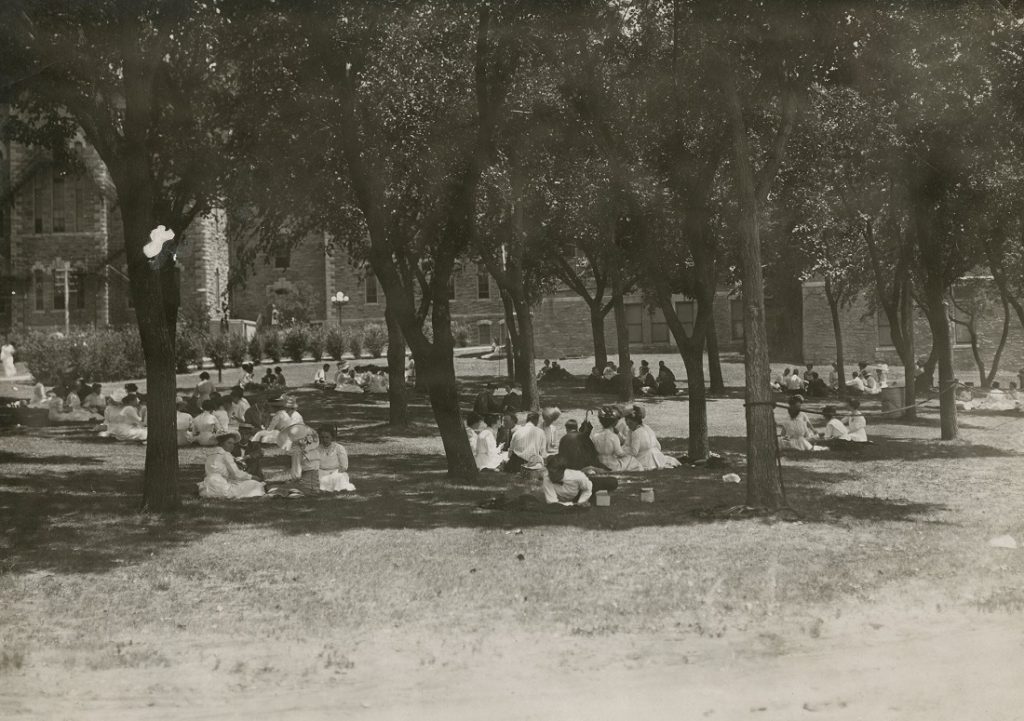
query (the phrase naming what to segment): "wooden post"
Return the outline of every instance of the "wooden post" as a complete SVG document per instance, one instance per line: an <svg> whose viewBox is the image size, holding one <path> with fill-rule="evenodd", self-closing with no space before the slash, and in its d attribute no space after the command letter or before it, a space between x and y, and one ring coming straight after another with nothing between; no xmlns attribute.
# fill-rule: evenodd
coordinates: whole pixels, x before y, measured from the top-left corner
<svg viewBox="0 0 1024 721"><path fill-rule="evenodd" d="M70 336L70 306L69 287L70 263L65 261L63 273L64 299L64 314L65 336Z"/></svg>

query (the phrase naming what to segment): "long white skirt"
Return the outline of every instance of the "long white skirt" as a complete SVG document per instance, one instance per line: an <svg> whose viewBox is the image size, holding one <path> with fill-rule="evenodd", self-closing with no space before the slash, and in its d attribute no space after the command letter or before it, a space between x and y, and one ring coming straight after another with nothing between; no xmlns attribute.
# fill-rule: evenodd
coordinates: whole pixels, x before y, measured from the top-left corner
<svg viewBox="0 0 1024 721"><path fill-rule="evenodd" d="M679 467L681 463L678 459L668 456L661 451L656 449L651 449L636 456L635 459L644 470L650 470Z"/></svg>
<svg viewBox="0 0 1024 721"><path fill-rule="evenodd" d="M100 437L109 438L113 438L120 441L141 441L143 442L147 440L148 430L146 427L135 427L123 425L112 425L105 431L99 433Z"/></svg>
<svg viewBox="0 0 1024 721"><path fill-rule="evenodd" d="M291 439L284 440L284 445L280 443L281 435L281 431L275 430L262 430L254 433L251 440L264 445L279 445L285 451L289 451L291 447Z"/></svg>
<svg viewBox="0 0 1024 721"><path fill-rule="evenodd" d="M643 469L636 457L630 456L618 457L614 455L599 455L598 458L601 464L608 468L609 471L617 472L638 471Z"/></svg>
<svg viewBox="0 0 1024 721"><path fill-rule="evenodd" d="M347 472L335 470L321 470L319 473L319 485L321 491L328 492L356 491L355 486L350 482L350 478Z"/></svg>
<svg viewBox="0 0 1024 721"><path fill-rule="evenodd" d="M229 481L220 474L210 474L201 482L197 484L200 496L206 498L233 499L265 496L264 483L256 480Z"/></svg>

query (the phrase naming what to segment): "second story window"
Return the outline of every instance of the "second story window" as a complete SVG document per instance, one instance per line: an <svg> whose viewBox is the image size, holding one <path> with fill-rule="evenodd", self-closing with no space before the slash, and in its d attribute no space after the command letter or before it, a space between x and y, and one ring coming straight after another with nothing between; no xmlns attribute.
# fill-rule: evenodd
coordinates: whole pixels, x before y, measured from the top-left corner
<svg viewBox="0 0 1024 721"><path fill-rule="evenodd" d="M276 251L274 265L276 269L288 269L290 266L290 258L291 252L290 248L280 248Z"/></svg>
<svg viewBox="0 0 1024 721"><path fill-rule="evenodd" d="M482 263L478 265L477 284L477 297L482 300L490 298L490 277L485 264Z"/></svg>
<svg viewBox="0 0 1024 721"><path fill-rule="evenodd" d="M369 305L378 304L378 292L377 279L372 273L368 273L365 277L365 303Z"/></svg>

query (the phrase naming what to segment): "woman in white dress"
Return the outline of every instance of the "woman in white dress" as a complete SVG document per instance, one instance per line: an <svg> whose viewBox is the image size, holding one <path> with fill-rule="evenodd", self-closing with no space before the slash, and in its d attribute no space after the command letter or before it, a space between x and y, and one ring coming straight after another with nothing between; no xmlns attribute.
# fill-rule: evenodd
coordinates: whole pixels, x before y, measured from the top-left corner
<svg viewBox="0 0 1024 721"><path fill-rule="evenodd" d="M848 429L836 416L837 411L835 406L827 405L822 410L822 414L827 421L823 435L823 439L827 441L837 440L842 441L850 441Z"/></svg>
<svg viewBox="0 0 1024 721"><path fill-rule="evenodd" d="M180 396L176 402L176 425L177 445L181 447L190 446L195 439L194 425L193 427L194 418L188 413L188 405Z"/></svg>
<svg viewBox="0 0 1024 721"><path fill-rule="evenodd" d="M320 490L326 492L333 492L356 491L355 486L351 483L348 471L349 465L348 455L345 449L336 439L335 429L330 426L324 426L318 429L318 433L320 440L320 455L319 478Z"/></svg>
<svg viewBox="0 0 1024 721"><path fill-rule="evenodd" d="M134 441L145 442L147 438L147 429L139 411L140 402L138 396L132 393L125 397L122 409L114 418L114 425L109 430L109 435L121 441Z"/></svg>
<svg viewBox="0 0 1024 721"><path fill-rule="evenodd" d="M644 470L650 470L668 468L675 468L681 465L680 461L667 455L662 452L661 445L652 429L643 423L645 411L641 406L634 406L625 419L630 431L630 439L628 451L636 460Z"/></svg>
<svg viewBox="0 0 1024 721"><path fill-rule="evenodd" d="M486 425L476 435L476 441L474 447L477 468L481 470L498 470L507 459L507 453L503 454L498 450L497 433L500 423L500 416L493 414L485 417L484 421Z"/></svg>
<svg viewBox="0 0 1024 721"><path fill-rule="evenodd" d="M813 440L817 438L817 434L806 415L802 410L799 403L791 403L787 409L787 416L778 424L782 431L779 441L780 448L801 451L811 451L815 449Z"/></svg>
<svg viewBox="0 0 1024 721"><path fill-rule="evenodd" d="M202 404L202 412L192 420L192 433L198 446L211 447L217 445L217 436L228 432L228 428L221 424L214 412L217 408L217 401L209 399Z"/></svg>
<svg viewBox="0 0 1024 721"><path fill-rule="evenodd" d="M72 390L67 395L65 401L65 409L71 420L78 422L101 420L102 416L88 408L84 408L80 397L76 391Z"/></svg>
<svg viewBox="0 0 1024 721"><path fill-rule="evenodd" d="M877 395L881 393L881 388L879 383L875 376L873 376L870 372L865 370L861 374L865 390L864 393L868 395Z"/></svg>
<svg viewBox="0 0 1024 721"><path fill-rule="evenodd" d="M849 440L857 442L867 442L868 438L866 432L866 419L860 412L860 401L854 398L847 400L847 404L850 409L850 414L846 420L846 424L849 431Z"/></svg>
<svg viewBox="0 0 1024 721"><path fill-rule="evenodd" d="M546 444L546 456L554 455L558 453L559 445L561 439L565 434L564 428L555 425L561 414L560 408L554 407L549 407L542 410L541 415L542 421L540 427L545 432Z"/></svg>
<svg viewBox="0 0 1024 721"><path fill-rule="evenodd" d="M239 468L233 456L233 451L240 437L234 431L217 435L217 446L208 452L205 462L205 478L198 485L199 496L206 498L233 499L265 496L264 483L255 479L248 473Z"/></svg>
<svg viewBox="0 0 1024 721"><path fill-rule="evenodd" d="M5 377L10 378L16 375L16 368L14 363L15 347L11 344L9 339L5 337L3 345L0 348L0 364L2 364L3 372Z"/></svg>
<svg viewBox="0 0 1024 721"><path fill-rule="evenodd" d="M340 370L335 378L335 391L342 393L362 396L365 392L363 387L357 382L353 371Z"/></svg>
<svg viewBox="0 0 1024 721"><path fill-rule="evenodd" d="M616 427L621 419L621 413L613 406L605 406L598 413L599 428L591 432L590 439L597 453L598 461L611 471L616 472L643 470L638 461L623 446Z"/></svg>
<svg viewBox="0 0 1024 721"><path fill-rule="evenodd" d="M252 441L267 445L278 445L287 452L291 447L291 441L286 439L284 445L278 442L280 433L292 426L304 423L304 419L298 411L296 399L290 396L285 399L284 408L275 414L265 430L258 431L252 436Z"/></svg>
<svg viewBox="0 0 1024 721"><path fill-rule="evenodd" d="M65 389L63 387L55 391L47 401L48 413L48 420L53 423L79 423L100 420L100 416L81 408L78 396L72 391L67 394L73 405L69 405L62 396Z"/></svg>

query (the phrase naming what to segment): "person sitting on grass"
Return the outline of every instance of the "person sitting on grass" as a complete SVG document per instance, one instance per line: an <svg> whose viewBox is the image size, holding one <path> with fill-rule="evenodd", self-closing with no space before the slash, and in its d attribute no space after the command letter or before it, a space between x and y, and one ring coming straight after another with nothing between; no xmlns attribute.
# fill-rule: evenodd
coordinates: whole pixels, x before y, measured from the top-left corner
<svg viewBox="0 0 1024 721"><path fill-rule="evenodd" d="M242 372L236 385L241 389L246 389L255 384L254 373L254 367L249 363L243 363L241 367Z"/></svg>
<svg viewBox="0 0 1024 721"><path fill-rule="evenodd" d="M89 392L82 401L82 407L89 411L102 415L105 407L105 398L102 393L102 386L96 382L90 388Z"/></svg>
<svg viewBox="0 0 1024 721"><path fill-rule="evenodd" d="M870 373L871 372L866 370L861 372L861 377L864 387L864 393L867 395L877 395L881 393L881 387L876 377Z"/></svg>
<svg viewBox="0 0 1024 721"><path fill-rule="evenodd" d="M214 413L217 409L217 401L209 399L203 403L201 413L192 420L192 433L197 444L204 447L211 447L217 445L217 436L228 432L228 428L222 425Z"/></svg>
<svg viewBox="0 0 1024 721"><path fill-rule="evenodd" d="M677 391L676 378L674 374L666 365L664 361L659 361L659 369L656 381L657 385L657 394L664 396L674 396Z"/></svg>
<svg viewBox="0 0 1024 721"><path fill-rule="evenodd" d="M90 409L82 407L81 398L76 391L72 390L67 393L64 405L64 418L65 422L80 422L97 421L102 419L101 414L97 413Z"/></svg>
<svg viewBox="0 0 1024 721"><path fill-rule="evenodd" d="M228 409L229 417L229 425L240 428L252 426L252 407L249 401L245 399L242 387L235 386L231 391L229 397L229 401L230 405Z"/></svg>
<svg viewBox="0 0 1024 721"><path fill-rule="evenodd" d="M467 439L472 449L475 449L478 435L485 425L482 416L474 411L470 411L466 416L465 422L466 426Z"/></svg>
<svg viewBox="0 0 1024 721"><path fill-rule="evenodd" d="M275 377L272 369L268 367L266 370L265 374L261 379L260 383L261 387L265 390L273 388L275 384Z"/></svg>
<svg viewBox="0 0 1024 721"><path fill-rule="evenodd" d="M138 395L131 393L125 397L123 406L120 412L115 418L115 424L109 435L120 441L132 441L145 442L147 438L147 429L144 421L139 411L140 403Z"/></svg>
<svg viewBox="0 0 1024 721"><path fill-rule="evenodd" d="M216 435L216 447L208 452L205 462L205 475L203 481L198 484L198 494L204 498L231 499L257 497L265 495L265 484L257 480L249 473L240 469L233 455L239 441L239 435L235 432L226 432Z"/></svg>
<svg viewBox="0 0 1024 721"><path fill-rule="evenodd" d="M183 447L191 445L195 439L194 424L194 419L188 412L188 405L183 399L179 397L176 402L176 423L177 445Z"/></svg>
<svg viewBox="0 0 1024 721"><path fill-rule="evenodd" d="M818 436L801 407L800 403L790 403L787 409L787 416L778 425L782 431L779 440L779 448L801 451L812 451L816 448L813 442Z"/></svg>
<svg viewBox="0 0 1024 721"><path fill-rule="evenodd" d="M794 369L786 380L786 390L790 393L801 393L804 389L804 382L799 373L798 370Z"/></svg>
<svg viewBox="0 0 1024 721"><path fill-rule="evenodd" d="M501 415L501 424L496 435L499 451L508 451L512 435L518 424L518 417L516 413L512 412L506 412Z"/></svg>
<svg viewBox="0 0 1024 721"><path fill-rule="evenodd" d="M805 367L806 369L803 374L803 380L805 385L810 383L814 374L814 365L809 363Z"/></svg>
<svg viewBox="0 0 1024 721"><path fill-rule="evenodd" d="M589 436L580 433L578 423L573 419L567 419L564 424L565 434L560 440L557 454L563 459L568 469L581 470L598 465L597 455Z"/></svg>
<svg viewBox="0 0 1024 721"><path fill-rule="evenodd" d="M371 371L367 376L365 390L367 394L378 395L386 394L388 391L387 376L385 371Z"/></svg>
<svg viewBox="0 0 1024 721"><path fill-rule="evenodd" d="M613 382L618 374L618 370L614 362L610 361L607 361L605 367L602 372L602 377L606 384Z"/></svg>
<svg viewBox="0 0 1024 721"><path fill-rule="evenodd" d="M217 399L217 407L214 412L220 426L229 430L238 430L238 422L232 415L233 401L229 394Z"/></svg>
<svg viewBox="0 0 1024 721"><path fill-rule="evenodd" d="M215 389L215 385L211 379L208 372L204 371L199 374L199 380L193 392L193 396L196 400L197 405L201 408L203 403L209 399L211 394Z"/></svg>
<svg viewBox="0 0 1024 721"><path fill-rule="evenodd" d="M298 491L304 495L317 495L320 491L320 481L319 474L322 451L317 432L311 428L307 428L305 433L294 431L295 438L291 447L291 475L292 481L290 488Z"/></svg>
<svg viewBox="0 0 1024 721"><path fill-rule="evenodd" d="M624 417L630 432L630 438L627 452L634 457L643 470L650 470L679 467L681 463L675 458L668 456L662 452L661 445L652 429L644 423L646 413L643 407L635 405Z"/></svg>
<svg viewBox="0 0 1024 721"><path fill-rule="evenodd" d="M810 397L819 398L827 398L830 394L830 390L828 386L816 371L812 371L810 380L808 384L807 392Z"/></svg>
<svg viewBox="0 0 1024 721"><path fill-rule="evenodd" d="M540 381L544 379L551 370L551 362L549 359L545 359L541 368L537 374L537 380Z"/></svg>
<svg viewBox="0 0 1024 721"><path fill-rule="evenodd" d="M507 455L498 450L497 433L500 423L500 417L496 414L490 414L484 417L484 427L477 433L476 442L474 446L476 466L479 470L499 470L507 459Z"/></svg>
<svg viewBox="0 0 1024 721"><path fill-rule="evenodd" d="M849 432L849 440L857 442L867 442L868 438L866 432L866 420L860 411L860 401L855 398L851 398L847 402L850 412L846 420L846 425Z"/></svg>
<svg viewBox="0 0 1024 721"><path fill-rule="evenodd" d="M279 389L283 389L287 388L287 382L285 378L282 370L280 366L276 366L274 369L274 387Z"/></svg>
<svg viewBox="0 0 1024 721"><path fill-rule="evenodd" d="M601 370L598 366L594 365L591 370L590 375L586 378L584 386L586 391L591 392L601 392L603 389L603 385L604 381Z"/></svg>
<svg viewBox="0 0 1024 721"><path fill-rule="evenodd" d="M564 459L556 455L547 458L542 487L545 503L552 504L587 506L593 492L593 485L589 477L580 470L568 469Z"/></svg>
<svg viewBox="0 0 1024 721"><path fill-rule="evenodd" d="M323 364L322 368L317 371L312 382L314 386L321 387L325 386L327 382L327 375L330 369L330 364Z"/></svg>
<svg viewBox="0 0 1024 721"><path fill-rule="evenodd" d="M280 433L295 425L304 424L304 419L298 411L298 405L294 397L284 398L284 407L275 414L265 430L256 432L251 439L255 442L267 445L282 445L278 443ZM282 446L283 450L290 450L291 444L289 442Z"/></svg>
<svg viewBox="0 0 1024 721"><path fill-rule="evenodd" d="M827 422L822 436L825 441L851 441L848 429L836 416L838 412L834 405L827 405L822 410L822 414Z"/></svg>
<svg viewBox="0 0 1024 721"><path fill-rule="evenodd" d="M858 371L852 371L851 378L846 384L846 392L850 395L863 395L866 389L862 377Z"/></svg>
<svg viewBox="0 0 1024 721"><path fill-rule="evenodd" d="M623 445L621 438L616 428L622 416L619 410L614 406L603 406L598 413L598 420L600 428L596 429L591 433L590 438L596 453L598 462L612 472L636 471L642 470L640 463Z"/></svg>
<svg viewBox="0 0 1024 721"><path fill-rule="evenodd" d="M543 468L547 439L543 430L539 428L540 416L538 412L529 412L526 417L526 423L516 428L511 439L508 461L505 465L505 470L513 473L523 469L540 472Z"/></svg>
<svg viewBox="0 0 1024 721"><path fill-rule="evenodd" d="M546 445L545 456L553 455L558 453L559 442L565 434L565 430L555 425L561 414L560 408L554 407L549 407L542 410L541 416L542 420L540 427L544 432L546 440Z"/></svg>
<svg viewBox="0 0 1024 721"><path fill-rule="evenodd" d="M326 492L349 492L357 490L351 482L348 471L349 467L349 459L345 448L336 439L336 432L334 426L320 426L318 432L321 449L319 471L319 478L320 490Z"/></svg>
<svg viewBox="0 0 1024 721"><path fill-rule="evenodd" d="M521 410L521 398L518 392L513 388L509 388L503 399L501 411L503 413L514 413Z"/></svg>
<svg viewBox="0 0 1024 721"><path fill-rule="evenodd" d="M496 384L488 382L485 386L477 395L474 400L473 411L481 417L500 412L500 407L497 401L494 397L494 392L496 388Z"/></svg>
<svg viewBox="0 0 1024 721"><path fill-rule="evenodd" d="M636 392L651 395L657 393L657 381L651 371L647 361L642 360L634 386Z"/></svg>

